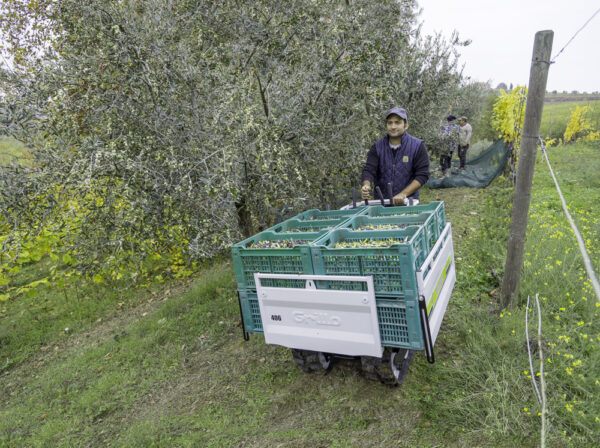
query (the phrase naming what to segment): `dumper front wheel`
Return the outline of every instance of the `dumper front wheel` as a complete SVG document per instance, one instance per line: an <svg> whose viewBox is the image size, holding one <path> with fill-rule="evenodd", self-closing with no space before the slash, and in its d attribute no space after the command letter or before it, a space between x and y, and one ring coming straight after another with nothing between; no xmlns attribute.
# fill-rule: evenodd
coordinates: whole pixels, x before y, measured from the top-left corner
<svg viewBox="0 0 600 448"><path fill-rule="evenodd" d="M408 369L414 355L414 351L405 349L395 350L385 348L381 358L371 357L365 356L361 357L361 362L363 374L368 378L392 386L398 386L402 383L408 371Z"/></svg>
<svg viewBox="0 0 600 448"><path fill-rule="evenodd" d="M325 374L332 368L332 356L327 353L296 349L291 349L294 361L299 368L308 373Z"/></svg>

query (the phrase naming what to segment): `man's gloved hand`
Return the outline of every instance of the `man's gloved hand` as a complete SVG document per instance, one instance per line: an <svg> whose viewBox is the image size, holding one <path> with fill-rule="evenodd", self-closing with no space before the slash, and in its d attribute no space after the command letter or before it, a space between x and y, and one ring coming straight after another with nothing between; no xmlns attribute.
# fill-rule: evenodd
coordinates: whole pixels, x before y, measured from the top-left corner
<svg viewBox="0 0 600 448"><path fill-rule="evenodd" d="M393 202L395 206L404 206L405 204L405 199L407 198L406 194L402 193L399 193L393 197Z"/></svg>
<svg viewBox="0 0 600 448"><path fill-rule="evenodd" d="M366 200L371 199L370 193L371 187L370 189L370 185L363 185L361 189L361 196L363 200Z"/></svg>

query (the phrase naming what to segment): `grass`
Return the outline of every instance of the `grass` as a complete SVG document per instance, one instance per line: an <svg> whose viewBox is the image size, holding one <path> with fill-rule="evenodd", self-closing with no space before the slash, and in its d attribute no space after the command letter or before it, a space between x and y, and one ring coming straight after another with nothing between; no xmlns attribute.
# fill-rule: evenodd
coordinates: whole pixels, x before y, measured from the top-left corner
<svg viewBox="0 0 600 448"><path fill-rule="evenodd" d="M23 144L9 137L0 135L0 166L16 161L21 162L29 158L29 153Z"/></svg>
<svg viewBox="0 0 600 448"><path fill-rule="evenodd" d="M600 101L574 101L545 103L544 104L540 129L540 133L543 137L562 138L569 121L571 112L578 106L590 106L590 112L587 117L592 123L595 129L600 129L599 123L600 121Z"/></svg>
<svg viewBox="0 0 600 448"><path fill-rule="evenodd" d="M554 91L556 92L546 92L545 97L545 101L582 101L591 98L600 98L600 92L597 91L593 92L571 93Z"/></svg>
<svg viewBox="0 0 600 448"><path fill-rule="evenodd" d="M595 399L600 391L600 382L594 372L598 372L600 367L600 352L597 347L600 340L600 305L587 276L574 235L563 213L555 192L554 185L549 175L539 176L535 203L530 212L530 238L526 249L528 257L523 274L525 292L532 295L539 293L543 304L546 332L548 357L551 367L551 380L554 387L549 397L552 411L551 417L562 423L562 430L575 438L590 430L598 433L600 429L600 407ZM600 272L600 219L594 208L600 187L596 173L600 166L598 155L599 146L586 146L579 144L551 150L549 156L568 204L569 210L582 234L595 272ZM544 165L544 174L548 171Z"/></svg>
<svg viewBox="0 0 600 448"><path fill-rule="evenodd" d="M460 364L447 372L449 397L431 409L450 410L454 427L466 421L474 422L479 433L489 432L489 437L499 443L493 434L501 434L503 439L522 445L528 433L539 431L539 407L531 381L532 374L527 361L524 333L525 303L528 295L534 299L538 293L542 304L543 332L548 406L549 446L588 446L600 429L600 407L595 399L600 388L596 375L600 362L600 354L597 345L600 340L600 309L586 275L576 242L562 208L546 165L538 154L521 285L520 301L513 310L500 310L500 314L492 317L481 312L472 300L468 300L469 313L456 323L458 332L448 332L446 338L453 340L457 333L464 335L455 342L467 347ZM554 148L548 152L574 218L583 234L596 272L600 272L600 221L593 211L600 189L599 178L593 174L600 168L599 147L580 144ZM476 294L479 285L485 287L485 272L502 269L509 211L501 197L511 193L500 188L485 198L488 204L481 217L480 230L466 243L466 265L457 263L459 287L453 304L461 304L460 292L471 282L472 294ZM480 296L480 306L487 302L490 307L496 307L495 293L492 289L488 298ZM537 319L532 305L531 326L536 327ZM464 384L472 385L471 393L465 392ZM537 354L534 350L534 366L538 366ZM485 400L491 404L486 410Z"/></svg>
<svg viewBox="0 0 600 448"><path fill-rule="evenodd" d="M156 284L152 288L143 290L128 288L126 282L115 282L102 288L90 282L83 282L74 287L60 287L56 285L33 297L22 295L15 301L4 303L0 302L0 316L4 324L0 327L0 373L28 359L35 353L49 348L53 344L64 342L73 334L88 330L103 320L119 314L148 300L148 295L156 294L160 285ZM49 275L49 260L44 260L38 263L24 267L17 275L13 281L15 285L27 284Z"/></svg>
<svg viewBox="0 0 600 448"><path fill-rule="evenodd" d="M585 276L573 235L569 231L545 163L537 161L520 300L511 310L500 310L496 274L502 275L509 221L512 190L503 179L497 179L485 190L466 189L422 190L422 201L444 200L453 231L458 280L436 346L436 363L431 365L418 353L402 388L390 389L362 378L356 362L342 361L326 377L306 375L295 367L288 349L267 345L260 335L243 342L232 266L228 260L217 260L199 272L193 282L153 285L148 289L116 291L97 285L79 285L79 300L75 291L41 291L37 299L21 299L0 304L0 365L6 365L0 372L0 446L124 446L369 447L392 446L419 447L533 447L539 445L540 409L533 389L525 341L524 306L527 296L540 295L548 405L548 447L592 446L600 430L597 375L600 366L598 308ZM600 227L595 209L600 188L597 175L600 159L597 146L574 145L549 149L549 155L574 216L587 242L596 270L600 272ZM43 272L43 263L23 271L24 281ZM530 334L534 335L537 317L531 309Z"/></svg>

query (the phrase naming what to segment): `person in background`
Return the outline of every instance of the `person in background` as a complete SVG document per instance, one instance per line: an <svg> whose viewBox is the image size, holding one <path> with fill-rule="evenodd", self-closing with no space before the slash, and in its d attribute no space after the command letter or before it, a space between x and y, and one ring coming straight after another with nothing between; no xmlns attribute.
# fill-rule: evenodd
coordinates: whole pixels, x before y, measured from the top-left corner
<svg viewBox="0 0 600 448"><path fill-rule="evenodd" d="M442 173L444 177L450 177L451 171L451 162L453 153L457 146L458 140L459 127L455 122L456 118L454 115L450 115L446 118L447 124L442 128L441 135L443 147L440 158L440 162Z"/></svg>
<svg viewBox="0 0 600 448"><path fill-rule="evenodd" d="M467 123L467 117L463 116L459 118L459 140L458 153L460 161L460 170L465 170L466 158L467 151L469 147L472 134L472 129L471 125Z"/></svg>
<svg viewBox="0 0 600 448"><path fill-rule="evenodd" d="M371 187L379 186L383 194L387 195L387 184L392 183L393 205L405 205L405 200L410 199L406 202L414 205L418 204L419 190L429 179L429 173L430 160L423 140L414 137L407 132L408 122L406 109L394 107L385 114L387 134L382 138L373 144L368 153L367 160L362 173L362 183L361 194L363 200L371 198Z"/></svg>

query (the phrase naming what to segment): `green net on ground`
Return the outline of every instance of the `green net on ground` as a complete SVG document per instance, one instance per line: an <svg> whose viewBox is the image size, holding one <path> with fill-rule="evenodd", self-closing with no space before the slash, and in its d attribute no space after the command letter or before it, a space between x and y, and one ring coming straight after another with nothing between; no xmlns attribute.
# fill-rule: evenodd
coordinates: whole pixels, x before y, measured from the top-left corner
<svg viewBox="0 0 600 448"><path fill-rule="evenodd" d="M510 150L503 140L498 140L476 157L472 159L468 159L466 163L466 168L463 172L459 170L459 160L452 161L451 177L430 178L427 184L430 188L440 188L463 187L484 188L503 171L510 153Z"/></svg>

